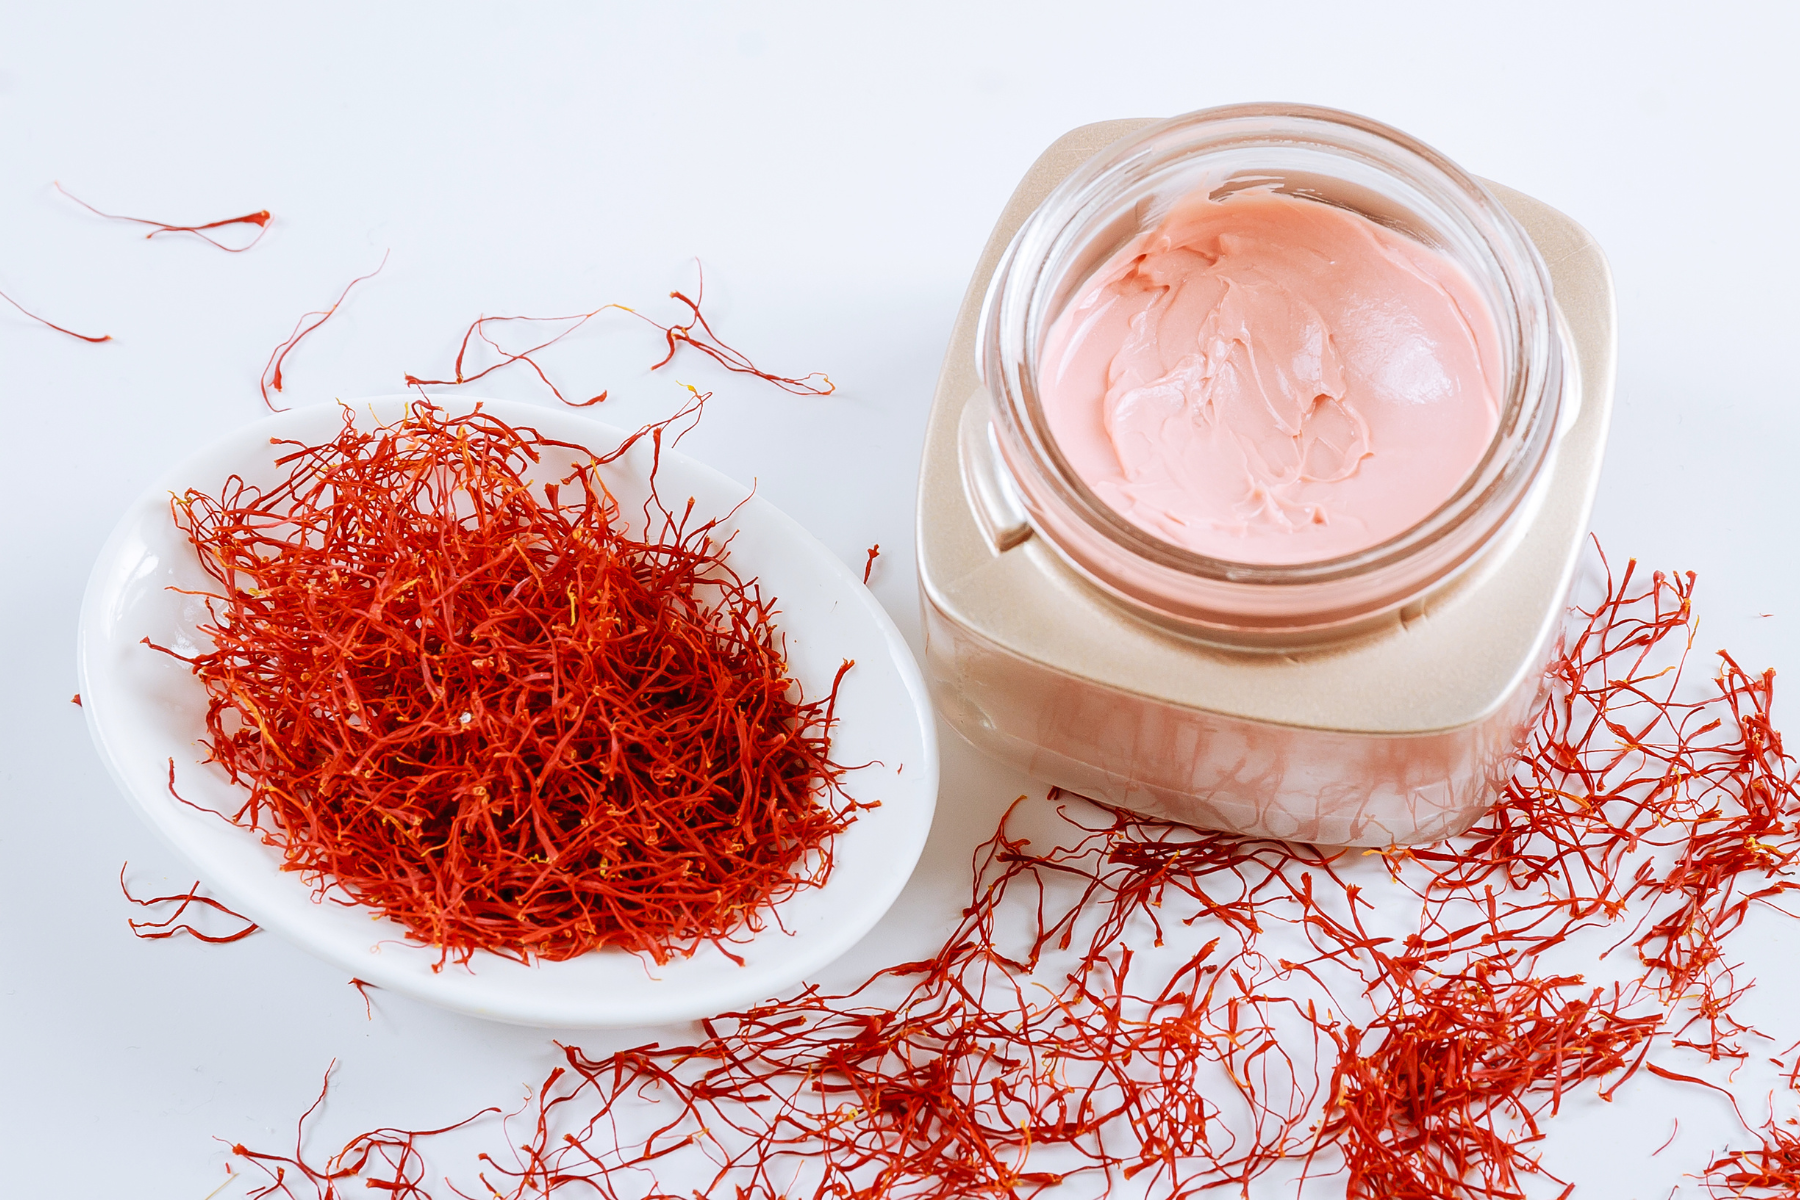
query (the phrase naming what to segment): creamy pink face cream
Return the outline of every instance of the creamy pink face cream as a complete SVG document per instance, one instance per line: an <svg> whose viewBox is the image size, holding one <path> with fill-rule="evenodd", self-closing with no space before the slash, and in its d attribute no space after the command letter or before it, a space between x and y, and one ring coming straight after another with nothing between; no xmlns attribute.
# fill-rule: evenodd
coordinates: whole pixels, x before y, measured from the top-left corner
<svg viewBox="0 0 1800 1200"><path fill-rule="evenodd" d="M1039 389L1048 426L1074 473L1108 506L1148 533L1200 555L1245 564L1308 564L1364 550L1406 531L1450 499L1483 458L1498 428L1503 371L1497 322L1469 277L1445 255L1345 208L1253 187L1213 199L1203 191L1179 201L1157 227L1135 239L1091 278L1051 326L1040 358Z"/></svg>

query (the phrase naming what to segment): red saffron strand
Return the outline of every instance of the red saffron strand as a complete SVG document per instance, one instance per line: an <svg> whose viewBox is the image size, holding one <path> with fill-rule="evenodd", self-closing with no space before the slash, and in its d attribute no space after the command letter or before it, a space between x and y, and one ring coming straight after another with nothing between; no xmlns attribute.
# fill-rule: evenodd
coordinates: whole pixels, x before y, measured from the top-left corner
<svg viewBox="0 0 1800 1200"><path fill-rule="evenodd" d="M91 212L106 219L129 222L152 227L151 232L144 236L148 239L164 233L189 233L228 253L240 253L256 245L266 233L272 215L267 209L241 216L219 220L198 225L175 225L152 220L104 212L73 195L58 182L53 181L53 186L67 198ZM210 236L207 231L227 228L238 225L254 225L259 230L251 241L241 246L228 246Z"/></svg>
<svg viewBox="0 0 1800 1200"><path fill-rule="evenodd" d="M822 396L834 393L836 386L825 373L815 372L802 377L784 377L762 370L741 352L723 342L717 335L701 311L704 288L704 275L702 270L693 299L679 291L672 291L669 296L688 308L687 324L662 325L641 313L634 313L663 332L668 346L666 356L650 369L655 370L671 362L681 345L691 346L731 371L754 375L792 394Z"/></svg>
<svg viewBox="0 0 1800 1200"><path fill-rule="evenodd" d="M413 1130L384 1127L356 1135L321 1163L309 1161L305 1153L306 1124L324 1106L330 1086L330 1077L337 1064L335 1059L326 1069L318 1096L297 1120L292 1154L275 1154L250 1150L240 1143L231 1144L231 1152L264 1172L271 1181L246 1193L250 1200L264 1200L278 1192L292 1200L298 1200L291 1187L302 1180L313 1187L316 1200L343 1200L342 1184L360 1179L366 1188L378 1190L397 1200L432 1200L424 1185L425 1161L417 1143L460 1130L487 1115L503 1112L497 1107L485 1108L460 1121L433 1129Z"/></svg>
<svg viewBox="0 0 1800 1200"><path fill-rule="evenodd" d="M269 394L271 389L278 393L283 390L283 365L289 353L306 337L333 316L354 287L380 273L385 266L390 252L385 252L382 261L373 271L351 280L337 299L328 309L306 313L299 320L290 336L273 350L259 380L259 387L266 406L272 411L286 411L275 407Z"/></svg>
<svg viewBox="0 0 1800 1200"><path fill-rule="evenodd" d="M82 705L81 694L78 692L71 697L71 703L78 707Z"/></svg>
<svg viewBox="0 0 1800 1200"><path fill-rule="evenodd" d="M460 343L454 364L453 378L447 379L422 379L407 373L404 380L408 387L445 386L460 386L480 379L515 362L525 362L558 400L575 407L590 407L606 400L609 392L604 390L584 401L569 401L532 356L563 340L579 329L595 316L609 309L629 310L617 305L604 305L589 312L557 317L502 316L480 316L466 330ZM515 323L534 324L568 323L567 327L545 340L518 352L506 351L487 331L487 325ZM472 339L478 339L500 355L500 360L472 374L465 374L465 361Z"/></svg>
<svg viewBox="0 0 1800 1200"><path fill-rule="evenodd" d="M867 557L863 573L862 580L866 587L869 583L873 569L880 552L880 546L878 542L867 550Z"/></svg>
<svg viewBox="0 0 1800 1200"><path fill-rule="evenodd" d="M369 988L378 986L354 977L348 982L358 990L365 1002L366 1018L372 1021L372 1004L369 994Z"/></svg>
<svg viewBox="0 0 1800 1200"><path fill-rule="evenodd" d="M408 387L454 387L471 383L514 363L525 363L558 400L574 407L591 407L608 399L606 389L581 402L568 399L535 356L562 341L610 309L635 316L663 332L669 352L649 369L656 371L671 362L680 344L691 345L734 372L751 374L796 395L826 395L836 391L828 376L819 371L799 378L777 376L755 366L744 354L718 340L699 308L704 278L694 299L676 291L669 294L690 309L687 324L664 325L632 307L611 302L590 311L550 317L513 315L479 316L462 334L450 377L430 379L408 373L403 380ZM508 349L489 326L504 328L513 326L564 325L551 336L519 350ZM497 361L477 369L468 361L471 350L483 344L497 356Z"/></svg>
<svg viewBox="0 0 1800 1200"><path fill-rule="evenodd" d="M172 904L176 905L175 910L161 921L127 921L135 937L145 940L163 940L184 932L201 941L214 944L226 944L241 940L259 931L259 926L216 899L200 894L198 879L186 893L140 899L132 894L124 881L128 862L122 865L119 880L121 890L127 900L143 909ZM212 909L244 923L244 927L227 935L206 934L190 923L180 921L191 905L198 905Z"/></svg>
<svg viewBox="0 0 1800 1200"><path fill-rule="evenodd" d="M4 292L0 292L0 298L29 318L56 331L89 343L100 343L112 340L111 335L102 335L96 336L83 334L56 324L26 309Z"/></svg>

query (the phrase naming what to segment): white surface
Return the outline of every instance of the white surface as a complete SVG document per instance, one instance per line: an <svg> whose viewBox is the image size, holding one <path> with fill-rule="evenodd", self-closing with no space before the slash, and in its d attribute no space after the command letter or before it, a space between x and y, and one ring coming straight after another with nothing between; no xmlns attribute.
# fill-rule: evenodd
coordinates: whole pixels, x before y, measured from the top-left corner
<svg viewBox="0 0 1800 1200"><path fill-rule="evenodd" d="M1364 111L1427 140L1471 170L1549 201L1594 231L1616 269L1621 325L1619 403L1595 525L1612 553L1700 571L1701 643L1783 671L1777 719L1800 731L1787 691L1800 665L1800 563L1789 532L1800 503L1794 333L1800 324L1795 8L1782 4L1148 4L680 6L594 4L30 5L14 0L0 19L0 288L63 324L116 337L89 347L0 311L0 396L4 396L5 766L0 782L0 1142L7 1195L199 1200L221 1182L225 1139L284 1144L328 1060L341 1059L318 1147L378 1123L427 1125L518 1098L556 1059L546 1034L457 1016L378 991L372 1021L342 973L269 936L223 947L131 940L115 876L125 858L139 887L194 878L131 812L91 747L73 693L76 609L87 572L118 515L164 465L260 415L257 372L296 319L393 251L388 267L288 360L294 403L395 391L402 374L445 371L463 327L480 312L579 312L613 299L653 310L705 261L710 311L724 335L781 373L829 370L840 394L794 399L689 357L650 377L661 339L623 317L545 357L573 388L612 387L604 418L623 427L674 409L677 378L719 390L687 452L749 483L858 570L867 545L881 543L874 590L918 649L909 526L922 422L949 325L981 243L1015 180L1043 146L1077 123L1271 97ZM1558 1117L1544 1151L1591 1196L1661 1199L1734 1131L1715 1100L1648 1080L1618 1101ZM892 912L821 980L834 986L931 949L966 898L967 852L1026 783L946 740L939 814L921 866ZM100 221L55 195L51 179L106 210L195 221L271 207L277 219L261 246L241 256ZM1786 1032L1800 973L1792 924L1764 923L1737 938L1759 983L1752 1014ZM547 394L516 367L483 380L481 390L540 404ZM581 1039L589 1051L693 1035L680 1025Z"/></svg>
<svg viewBox="0 0 1800 1200"><path fill-rule="evenodd" d="M823 886L802 888L766 915L762 931L733 935L728 950L712 942L660 966L621 950L603 950L560 962L522 963L485 952L446 965L438 948L408 942L404 927L367 909L326 900L257 835L211 814L238 810L245 794L220 768L201 763L208 693L184 663L143 646L142 639L178 649L194 645L205 610L192 594L217 590L170 515L169 497L194 488L213 493L231 476L268 489L288 476L274 461L296 444L321 445L336 436L343 420L340 405L323 403L265 417L206 446L160 477L131 506L98 558L83 604L77 671L86 717L107 766L140 815L190 861L215 894L260 925L367 983L459 1012L525 1025L571 1028L617 1027L704 1017L773 996L829 963L866 933L899 895L929 832L938 779L935 734L923 680L894 624L843 562L767 501L674 449L662 449L656 485L664 503L679 511L691 498L697 520L719 520L732 568L774 601L789 668L807 697L824 698L844 660L856 663L839 686L831 742L834 762L865 765L845 776L845 794L877 805L862 811L832 843L833 868ZM511 425L603 455L615 450L626 434L582 415L490 399L483 410ZM599 472L626 519L646 510L654 448L645 440ZM396 423L417 395L355 402L360 425ZM579 457L552 449L544 459L552 477ZM471 399L436 396L452 415L472 409ZM167 764L172 764L185 805L172 796Z"/></svg>

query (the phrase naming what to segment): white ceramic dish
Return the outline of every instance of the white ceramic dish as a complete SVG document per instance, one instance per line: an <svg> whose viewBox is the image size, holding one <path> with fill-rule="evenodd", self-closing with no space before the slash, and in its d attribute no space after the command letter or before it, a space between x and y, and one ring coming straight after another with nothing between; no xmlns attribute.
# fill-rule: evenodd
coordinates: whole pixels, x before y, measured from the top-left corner
<svg viewBox="0 0 1800 1200"><path fill-rule="evenodd" d="M202 765L204 690L183 664L140 644L144 636L169 647L192 646L199 603L168 589L207 587L191 547L169 517L169 494L193 487L216 489L234 471L253 483L277 479L270 437L326 441L338 429L342 409L333 403L284 412L227 435L166 474L131 506L99 557L84 600L78 640L78 669L86 719L105 762L143 819L193 861L205 884L262 926L365 981L447 1008L500 1021L552 1027L601 1027L659 1023L712 1014L773 996L843 953L876 923L897 897L924 845L935 805L938 769L934 728L921 675L896 627L854 573L795 522L736 482L678 453L664 452L657 484L664 501L677 508L691 494L699 514L737 513L726 523L733 566L775 598L792 672L808 696L823 695L843 658L856 660L840 691L831 756L840 763L875 763L846 777L849 794L881 805L860 815L834 844L835 866L825 886L803 889L777 908L778 921L732 950L747 960L741 968L712 945L660 967L622 951L599 951L565 962L525 965L485 953L438 969L438 950L407 942L400 927L364 907L314 901L311 888L252 833L175 801L167 787L170 758L186 799L222 811L236 810L243 794L217 767ZM624 433L582 415L485 399L486 412L602 453L621 442ZM647 440L605 471L627 517L643 503L649 459ZM356 402L360 421L393 422L409 396ZM467 411L475 400L441 400L448 411Z"/></svg>

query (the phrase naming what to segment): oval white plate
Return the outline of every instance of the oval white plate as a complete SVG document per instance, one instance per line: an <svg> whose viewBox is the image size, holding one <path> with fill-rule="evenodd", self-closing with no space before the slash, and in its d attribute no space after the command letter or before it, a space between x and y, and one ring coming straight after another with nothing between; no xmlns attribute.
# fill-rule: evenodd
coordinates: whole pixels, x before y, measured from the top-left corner
<svg viewBox="0 0 1800 1200"><path fill-rule="evenodd" d="M253 833L177 802L167 789L170 758L185 799L222 812L236 811L244 794L215 766L201 765L205 691L184 665L141 644L143 637L171 647L192 646L200 604L169 589L209 587L191 547L169 517L170 494L192 487L215 491L233 471L255 484L277 479L271 436L323 443L340 427L339 404L283 412L228 435L166 474L131 506L100 555L84 598L78 641L78 668L86 718L105 763L146 821L193 861L205 884L257 923L365 981L453 1010L513 1023L563 1027L605 1027L667 1022L709 1015L773 996L843 953L878 921L898 895L924 846L935 804L939 764L927 694L911 653L884 610L846 566L795 522L732 480L680 454L663 452L658 492L676 510L692 495L699 516L738 511L720 529L732 535L731 564L774 598L793 674L809 697L824 695L842 659L856 660L840 691L831 757L842 764L872 763L846 776L846 791L881 806L862 812L834 844L835 867L824 886L803 889L777 907L765 931L730 948L747 961L741 967L712 945L661 966L622 951L597 951L569 961L526 965L481 952L465 967L405 939L402 928L365 907L314 901L311 888ZM621 431L577 414L485 399L484 411L552 438L605 452L624 439ZM648 439L604 472L628 520L642 508L650 457ZM356 402L360 423L393 422L411 397L399 396ZM475 400L440 401L451 412L467 411Z"/></svg>

